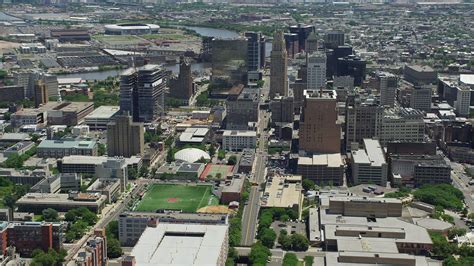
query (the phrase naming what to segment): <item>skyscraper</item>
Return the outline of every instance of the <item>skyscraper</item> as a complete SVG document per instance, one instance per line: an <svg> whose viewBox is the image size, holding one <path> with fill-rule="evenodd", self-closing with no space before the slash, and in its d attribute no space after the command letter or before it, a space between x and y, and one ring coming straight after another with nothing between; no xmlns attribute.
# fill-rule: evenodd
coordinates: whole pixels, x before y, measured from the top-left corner
<svg viewBox="0 0 474 266"><path fill-rule="evenodd" d="M133 122L131 116L127 114L116 116L115 120L107 125L107 140L108 156L112 157L117 156L130 157L138 154L141 155L144 153L144 130L143 123Z"/></svg>
<svg viewBox="0 0 474 266"><path fill-rule="evenodd" d="M140 122L151 122L164 112L164 98L167 76L167 72L158 65L145 65L139 68L131 68L126 70L121 74L120 95L120 108L122 112L128 112L133 116L133 121Z"/></svg>
<svg viewBox="0 0 474 266"><path fill-rule="evenodd" d="M335 90L304 90L304 96L303 111L300 119L299 140L299 148L307 153L339 153L341 140L340 124L336 121L338 117L336 107L337 102Z"/></svg>
<svg viewBox="0 0 474 266"><path fill-rule="evenodd" d="M305 51L309 54L314 52L318 51L318 43L317 34L316 36L315 32L311 32L306 41Z"/></svg>
<svg viewBox="0 0 474 266"><path fill-rule="evenodd" d="M324 46L327 48L336 48L339 46L345 45L344 44L345 40L345 36L343 32L334 31L332 32L327 32L324 39Z"/></svg>
<svg viewBox="0 0 474 266"><path fill-rule="evenodd" d="M308 54L307 59L307 89L314 90L318 90L326 87L326 53L320 53L316 52L311 54Z"/></svg>
<svg viewBox="0 0 474 266"><path fill-rule="evenodd" d="M285 48L285 43L282 32L277 32L274 37L272 45L271 59L270 78L270 98L273 98L277 93L281 96L288 96L288 90L287 67L287 52Z"/></svg>
<svg viewBox="0 0 474 266"><path fill-rule="evenodd" d="M194 93L192 73L191 68L191 64L183 57L181 57L180 60L179 70L179 74L177 78L171 80L170 85L170 96L177 99L182 99L187 102Z"/></svg>
<svg viewBox="0 0 474 266"><path fill-rule="evenodd" d="M397 88L398 86L398 77L390 73L386 72L377 72L376 75L379 86L380 96L380 105L393 107L395 102Z"/></svg>
<svg viewBox="0 0 474 266"><path fill-rule="evenodd" d="M247 32L246 31L245 36L247 39L247 67L248 71L256 71L260 70L261 64L260 62L261 58L260 54L261 50L260 45L261 47L261 43L260 41L261 37L261 33L259 32Z"/></svg>
<svg viewBox="0 0 474 266"><path fill-rule="evenodd" d="M315 27L312 25L307 25L303 24L299 23L301 24L290 26L289 29L290 33L292 33L297 34L298 38L298 52L301 52L306 49L305 44L306 46L306 41L311 32L313 32Z"/></svg>

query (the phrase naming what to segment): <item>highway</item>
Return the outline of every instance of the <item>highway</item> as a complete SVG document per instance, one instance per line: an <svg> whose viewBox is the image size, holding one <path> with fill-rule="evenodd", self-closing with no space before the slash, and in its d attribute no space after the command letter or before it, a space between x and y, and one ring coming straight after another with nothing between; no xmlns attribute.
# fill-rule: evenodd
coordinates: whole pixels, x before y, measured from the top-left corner
<svg viewBox="0 0 474 266"><path fill-rule="evenodd" d="M260 110L258 127L256 132L260 134L258 141L258 145L256 151L256 155L253 174L250 179L250 182L256 184L251 187L248 203L244 208L242 219L242 229L241 246L251 246L254 242L258 221L258 215L260 207L260 198L261 194L259 190L260 184L265 182L267 157L266 148L266 143L268 139L268 134L265 130L268 123L269 115L266 110ZM260 90L263 96L260 100L263 104L268 94L269 84L269 80L267 76L264 87Z"/></svg>

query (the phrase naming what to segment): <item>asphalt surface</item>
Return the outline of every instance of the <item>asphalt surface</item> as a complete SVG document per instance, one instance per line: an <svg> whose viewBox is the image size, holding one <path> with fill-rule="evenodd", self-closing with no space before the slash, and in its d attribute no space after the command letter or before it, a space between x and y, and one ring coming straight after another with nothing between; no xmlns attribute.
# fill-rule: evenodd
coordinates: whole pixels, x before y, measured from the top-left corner
<svg viewBox="0 0 474 266"><path fill-rule="evenodd" d="M260 120L259 120L257 132L261 134L258 140L258 145L256 152L255 171L249 181L254 184L251 188L247 205L244 208L242 219L242 229L241 246L250 246L254 243L256 231L258 223L258 215L260 207L260 198L261 194L259 188L261 183L265 182L267 153L266 152L266 143L268 139L268 133L264 131L268 123L269 115L265 110L261 110L259 116ZM264 87L261 91L263 95L260 100L262 104L264 102L268 93L269 86L268 85L269 81L267 77Z"/></svg>

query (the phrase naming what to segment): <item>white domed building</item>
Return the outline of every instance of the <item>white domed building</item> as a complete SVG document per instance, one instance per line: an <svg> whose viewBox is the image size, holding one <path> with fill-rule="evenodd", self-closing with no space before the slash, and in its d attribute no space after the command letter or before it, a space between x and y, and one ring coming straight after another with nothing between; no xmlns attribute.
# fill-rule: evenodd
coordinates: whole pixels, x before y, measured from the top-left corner
<svg viewBox="0 0 474 266"><path fill-rule="evenodd" d="M190 163L194 163L202 158L209 160L211 159L209 154L206 152L200 149L194 148L187 148L179 151L175 153L174 158L178 161L182 161Z"/></svg>

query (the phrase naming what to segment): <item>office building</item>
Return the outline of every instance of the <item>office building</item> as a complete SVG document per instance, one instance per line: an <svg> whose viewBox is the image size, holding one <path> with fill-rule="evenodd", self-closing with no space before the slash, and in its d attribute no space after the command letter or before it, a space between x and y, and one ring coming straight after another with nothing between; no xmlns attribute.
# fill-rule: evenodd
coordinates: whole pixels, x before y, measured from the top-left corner
<svg viewBox="0 0 474 266"><path fill-rule="evenodd" d="M0 102L4 102L13 103L21 101L25 98L24 89L22 86L16 85L12 85L14 86L4 86L0 87Z"/></svg>
<svg viewBox="0 0 474 266"><path fill-rule="evenodd" d="M107 239L105 233L105 229L95 229L94 234L86 243L85 247L79 250L78 255L75 259L75 266L103 266L108 265L107 248Z"/></svg>
<svg viewBox="0 0 474 266"><path fill-rule="evenodd" d="M399 141L402 142L423 142L425 139L424 132L425 124L423 119L424 115L422 111L410 108L404 108L394 107L396 108L385 109L381 121L381 125L376 127L377 132L376 135L380 141L381 144L385 146L389 142Z"/></svg>
<svg viewBox="0 0 474 266"><path fill-rule="evenodd" d="M3 222L0 231L0 238L2 255L6 255L7 249L9 246L14 247L16 252L22 257L32 257L34 250L39 249L47 252L50 248L58 252L62 248L63 242L63 234L66 226L61 223L33 222L22 222L24 223L17 222L9 223Z"/></svg>
<svg viewBox="0 0 474 266"><path fill-rule="evenodd" d="M457 95L455 103L455 107L456 113L460 116L469 117L470 115L470 105L471 93L472 93L470 88L466 86L459 86L457 89Z"/></svg>
<svg viewBox="0 0 474 266"><path fill-rule="evenodd" d="M55 102L51 102L45 105L41 108L46 111L47 115L47 121L49 125L59 125L74 126L80 124L88 114L94 111L94 102L60 102L62 103Z"/></svg>
<svg viewBox="0 0 474 266"><path fill-rule="evenodd" d="M74 155L97 156L97 142L94 140L43 140L37 147L37 156L41 158L61 158L65 156Z"/></svg>
<svg viewBox="0 0 474 266"><path fill-rule="evenodd" d="M353 184L377 184L385 187L387 182L388 165L385 160L385 156L382 148L379 141L371 139L363 139L364 149L352 150L350 158L351 162L352 178Z"/></svg>
<svg viewBox="0 0 474 266"><path fill-rule="evenodd" d="M333 49L339 46L343 46L345 42L345 34L342 32L335 31L331 32L327 32L325 35L324 40L324 44L325 48Z"/></svg>
<svg viewBox="0 0 474 266"><path fill-rule="evenodd" d="M307 153L340 153L341 133L340 125L337 120L338 116L336 108L337 101L335 91L323 90L304 90L304 97L303 111L300 119L299 140L299 149L304 151Z"/></svg>
<svg viewBox="0 0 474 266"><path fill-rule="evenodd" d="M366 61L354 55L349 55L342 58L338 58L337 61L336 72L336 76L350 76L354 77L354 86L361 86L364 79L366 75Z"/></svg>
<svg viewBox="0 0 474 266"><path fill-rule="evenodd" d="M228 205L232 202L239 202L241 198L244 187L245 177L243 176L235 176L237 177L233 177L229 180L228 178L224 182L224 186L222 190L220 201L221 204Z"/></svg>
<svg viewBox="0 0 474 266"><path fill-rule="evenodd" d="M406 65L404 69L404 79L411 83L415 85L421 85L430 84L436 81L437 77L437 72L432 69L432 68L428 66L412 65Z"/></svg>
<svg viewBox="0 0 474 266"><path fill-rule="evenodd" d="M195 85L193 82L192 72L191 65L184 57L180 57L179 74L177 78L170 80L170 97L184 100L186 104L187 104L194 93L195 89Z"/></svg>
<svg viewBox="0 0 474 266"><path fill-rule="evenodd" d="M272 123L292 123L294 120L294 101L293 97L276 96L272 99L270 103L271 119Z"/></svg>
<svg viewBox="0 0 474 266"><path fill-rule="evenodd" d="M397 93L398 85L398 77L390 73L386 72L376 72L376 76L379 87L380 97L380 105L393 107L394 106Z"/></svg>
<svg viewBox="0 0 474 266"><path fill-rule="evenodd" d="M114 117L119 113L120 109L118 106L101 106L97 108L92 112L84 117L84 124L88 126L89 126L90 130L106 130L109 123L113 121Z"/></svg>
<svg viewBox="0 0 474 266"><path fill-rule="evenodd" d="M345 138L346 150L352 150L353 143L357 147L362 144L363 138L374 138L378 132L376 127L380 124L384 112L384 108L377 104L374 98L368 98L358 95L353 94L348 96L346 107Z"/></svg>
<svg viewBox="0 0 474 266"><path fill-rule="evenodd" d="M247 39L247 67L248 71L258 71L262 68L262 64L261 59L262 59L261 54L262 49L261 48L262 44L264 46L265 44L264 42L262 43L262 38L264 38L260 32L245 32L245 36Z"/></svg>
<svg viewBox="0 0 474 266"><path fill-rule="evenodd" d="M34 97L35 107L37 108L44 104L46 104L48 101L48 94L46 86L43 81L40 80L39 79L35 85L35 93Z"/></svg>
<svg viewBox="0 0 474 266"><path fill-rule="evenodd" d="M59 212L66 212L72 209L83 207L87 208L93 212L100 213L107 203L107 199L105 195L85 193L70 192L69 194L65 193L27 193L17 201L18 211L23 212L31 212L39 214L45 209L50 208L57 210Z"/></svg>
<svg viewBox="0 0 474 266"><path fill-rule="evenodd" d="M427 230L422 227L400 219L401 211L401 201L394 199L377 199L346 197L325 197L320 199L319 224L309 230L317 230L321 233L322 247L329 254L336 254L336 260L331 262L337 264L337 256L345 258L344 262L361 261L365 263L373 263L374 259L384 261L389 264L406 265L419 265L415 263L407 264L394 258L403 258L405 254L417 255L427 255L433 249L433 243ZM374 258L368 261L368 257ZM351 261L348 257L353 257Z"/></svg>
<svg viewBox="0 0 474 266"><path fill-rule="evenodd" d="M35 89L34 89L36 81L41 79L41 75L39 72L35 71L22 71L20 72L14 72L13 74L17 85L23 87L24 89L24 97L30 98L34 97L35 91Z"/></svg>
<svg viewBox="0 0 474 266"><path fill-rule="evenodd" d="M212 225L190 224L158 223L145 229L142 235L129 255L134 257L137 265L194 265L198 266L211 265L225 265L228 251L228 225Z"/></svg>
<svg viewBox="0 0 474 266"><path fill-rule="evenodd" d="M411 92L410 99L410 108L421 110L426 112L430 112L431 110L432 98L432 91L431 87L417 86L415 86Z"/></svg>
<svg viewBox="0 0 474 266"><path fill-rule="evenodd" d="M285 48L285 41L283 38L283 32L277 32L274 37L272 45L271 57L270 78L270 92L269 96L271 100L274 97L278 94L281 96L288 96L288 83L287 70L288 66L287 57L288 57L287 52Z"/></svg>
<svg viewBox="0 0 474 266"><path fill-rule="evenodd" d="M55 97L59 96L59 87L58 80L57 76L49 74L42 74L41 77L43 82L45 86L47 91L48 97Z"/></svg>
<svg viewBox="0 0 474 266"><path fill-rule="evenodd" d="M333 154L326 154L314 155L310 157L299 157L297 165L297 174L303 176L301 177L310 179L319 185L332 185L339 186L343 184L344 166L341 155L338 152Z"/></svg>
<svg viewBox="0 0 474 266"><path fill-rule="evenodd" d="M307 69L307 89L314 90L318 90L322 88L325 89L326 87L326 54L322 52L312 53L307 55L307 61L306 65Z"/></svg>
<svg viewBox="0 0 474 266"><path fill-rule="evenodd" d="M289 27L289 32L297 35L298 39L298 53L303 52L301 51L306 51L306 44L307 40L311 33L315 31L315 26L311 25L307 25L299 23L298 25L294 25Z"/></svg>
<svg viewBox="0 0 474 266"><path fill-rule="evenodd" d="M164 113L164 96L168 73L158 65L145 65L139 68L131 68L126 70L121 74L120 93L120 110L123 112L127 112L133 117L133 121L138 122L151 122Z"/></svg>
<svg viewBox="0 0 474 266"><path fill-rule="evenodd" d="M451 168L440 155L405 155L391 154L390 157L391 174L395 183L408 184L419 187L425 184L434 184L451 183Z"/></svg>
<svg viewBox="0 0 474 266"><path fill-rule="evenodd" d="M285 49L289 58L294 58L299 52L299 40L298 42L299 37L298 34L292 33L284 33Z"/></svg>
<svg viewBox="0 0 474 266"><path fill-rule="evenodd" d="M136 155L143 155L144 151L144 128L143 123L135 122L132 121L132 117L127 114L123 114L125 115L116 116L113 122L109 123L107 126L107 144L108 156L112 157L115 156L130 157Z"/></svg>
<svg viewBox="0 0 474 266"><path fill-rule="evenodd" d="M238 150L242 150L248 148L254 149L256 146L257 138L257 134L255 131L237 130L225 130L223 133L223 149L233 151Z"/></svg>
<svg viewBox="0 0 474 266"><path fill-rule="evenodd" d="M248 88L244 88L238 96L229 97L226 103L227 105L227 123L226 128L229 129L241 130L245 130L249 128L249 123L254 123L258 121L259 115L259 99L258 90Z"/></svg>
<svg viewBox="0 0 474 266"><path fill-rule="evenodd" d="M210 44L211 48L211 66L212 64L211 82L222 88L230 88L234 85L239 84L246 84L247 66L247 46L248 48L247 38L243 37L239 37L234 39L221 39L213 38Z"/></svg>

